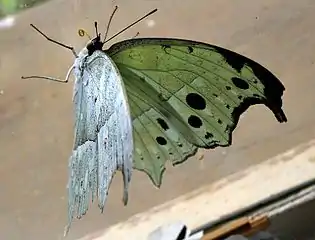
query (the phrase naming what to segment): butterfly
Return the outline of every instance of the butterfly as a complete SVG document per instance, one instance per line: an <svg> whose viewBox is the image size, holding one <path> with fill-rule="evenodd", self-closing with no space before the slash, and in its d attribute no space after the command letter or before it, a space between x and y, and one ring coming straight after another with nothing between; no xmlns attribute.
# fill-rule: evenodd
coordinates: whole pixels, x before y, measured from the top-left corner
<svg viewBox="0 0 315 240"><path fill-rule="evenodd" d="M71 50L75 56L75 62L68 72L64 81L49 77L32 76L23 78L37 77L58 81L67 82L71 71L74 71L75 80L73 94L75 119L73 151L69 161L69 180L68 184L69 198L69 226L74 216L81 217L87 212L90 198L94 201L98 197L99 207L103 210L111 181L117 169L122 171L124 181L123 202L127 205L128 197L128 188L133 168L145 172L157 188L161 185L166 161L170 161L174 165L180 164L196 153L198 148L212 149L219 146L224 147L232 144L232 133L238 122L240 115L252 105L263 104L269 108L280 123L288 121L282 109L282 96L285 89L279 79L268 70L253 60L232 51L216 46L196 41L167 38L134 38L116 43L107 49L103 49L103 44L157 10L157 8L105 41L108 29L102 42L95 22L96 36L77 54L72 47L63 44L49 38L32 24L33 28L49 40ZM85 34L81 29L80 36ZM108 26L112 18L112 13Z"/></svg>

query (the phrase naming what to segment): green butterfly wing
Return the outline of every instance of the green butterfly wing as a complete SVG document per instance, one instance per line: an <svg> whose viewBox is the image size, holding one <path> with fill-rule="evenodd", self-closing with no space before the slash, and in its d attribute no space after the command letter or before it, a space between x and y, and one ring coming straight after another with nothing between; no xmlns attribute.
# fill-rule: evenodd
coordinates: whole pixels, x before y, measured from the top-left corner
<svg viewBox="0 0 315 240"><path fill-rule="evenodd" d="M249 106L256 104L264 104L272 111L279 122L287 122L286 116L282 110L282 96L285 89L281 82L269 71L257 63L241 55L219 47L198 42L177 39L139 38L123 41L115 44L105 51L113 60L121 73L126 89L132 117L135 149L134 150L134 168L146 172L156 186L160 186L165 168L165 161L170 160L175 165L184 161L190 156L194 155L199 147L208 149L220 146L229 146L232 141L232 132L236 126L240 116Z"/></svg>

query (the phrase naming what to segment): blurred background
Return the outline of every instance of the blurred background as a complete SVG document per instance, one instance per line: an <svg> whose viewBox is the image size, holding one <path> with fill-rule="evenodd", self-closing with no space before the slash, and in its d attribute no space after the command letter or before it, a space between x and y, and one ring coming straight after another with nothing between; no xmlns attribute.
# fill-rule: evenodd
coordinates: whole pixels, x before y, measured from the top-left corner
<svg viewBox="0 0 315 240"><path fill-rule="evenodd" d="M2 18L6 16L11 14L15 14L20 11L24 9L30 8L36 5L37 4L45 2L47 0L1 0L0 3L0 17Z"/></svg>
<svg viewBox="0 0 315 240"><path fill-rule="evenodd" d="M63 78L74 60L71 52L47 41L30 27L31 22L51 37L66 44L73 45L78 51L85 46L87 39L79 37L77 32L80 27L91 33L94 32L93 23L98 21L104 32L109 17L115 5L120 6L113 20L109 35L112 35L139 17L157 7L159 11L108 43L107 47L117 41L132 37L139 31L141 37L175 37L201 41L221 46L248 56L266 67L281 79L287 89L284 94L284 109L288 118L288 124L279 124L271 112L263 106L254 106L243 115L234 133L232 146L204 152L204 158L193 157L183 164L174 168L168 166L161 189L154 188L147 176L139 172L135 172L132 180L128 206L122 207L122 183L120 173L114 178L104 213L100 214L95 204L83 219L74 221L67 238L72 240L124 220L133 215L236 172L265 160L312 138L315 134L314 117L315 58L314 54L315 44L315 2L311 0L259 0L253 1L205 0L193 1L171 0L83 0L17 1L0 0L0 189L0 239L62 239L63 229L67 222L67 195L66 191L68 158L71 151L73 134L72 97L72 82L65 85L42 80L21 80L20 77L35 74L52 76Z"/></svg>

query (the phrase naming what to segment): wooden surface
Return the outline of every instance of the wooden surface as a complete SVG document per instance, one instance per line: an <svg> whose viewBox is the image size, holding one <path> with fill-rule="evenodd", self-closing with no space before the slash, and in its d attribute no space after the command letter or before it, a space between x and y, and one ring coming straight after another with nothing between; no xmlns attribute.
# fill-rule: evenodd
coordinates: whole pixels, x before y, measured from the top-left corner
<svg viewBox="0 0 315 240"><path fill-rule="evenodd" d="M88 235L80 240L105 240L109 239L134 240L147 240L148 234L161 226L180 221L186 225L189 229L197 229L206 224L214 222L249 206L259 203L265 199L314 179L315 161L315 140L299 145L273 158L222 179L205 187L199 188L192 192L138 214L124 221L97 232ZM298 204L307 199L301 197L303 196L308 198L314 195L312 189L305 192L301 192L300 198L290 198L291 201L278 202L277 207L273 205L260 210L258 216L269 216L271 223L271 229L277 233L284 234L288 237L292 234L298 239L302 236L308 235L313 229L313 224L315 216L312 211L314 204L303 210ZM237 229L247 234L257 230L256 226L265 228L260 221L249 222L245 218L245 229ZM289 208L294 208L286 212L296 212L292 215L281 212ZM269 223L263 220L262 223ZM224 228L228 230L231 228Z"/></svg>

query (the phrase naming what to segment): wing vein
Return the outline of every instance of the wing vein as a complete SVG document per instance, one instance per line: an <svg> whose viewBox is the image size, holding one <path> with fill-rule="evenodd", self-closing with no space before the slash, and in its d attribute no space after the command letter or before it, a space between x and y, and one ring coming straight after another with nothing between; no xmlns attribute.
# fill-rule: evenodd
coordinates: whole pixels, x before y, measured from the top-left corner
<svg viewBox="0 0 315 240"><path fill-rule="evenodd" d="M138 119L140 123L147 132L153 141L153 142L157 142L156 141L148 130L145 126L141 121L139 117ZM164 156L166 159L166 156L163 151L162 151L160 146L158 145L157 145L160 151ZM149 118L145 112L142 113L145 114L146 117L153 123L151 119ZM136 107L140 108L136 102L134 100L133 102L136 106Z"/></svg>
<svg viewBox="0 0 315 240"><path fill-rule="evenodd" d="M174 148L175 148L179 155L181 155L180 153L175 146L169 137L158 127L159 130L162 135L166 136L166 137ZM130 99L136 106L137 108L141 110L141 109L137 103L132 99ZM155 125L155 124L152 118L148 116L147 116L150 121Z"/></svg>
<svg viewBox="0 0 315 240"><path fill-rule="evenodd" d="M174 75L169 72L172 71L176 71L176 70L185 72L189 72L197 75L200 77L205 78L197 73L194 73L185 69L176 69L168 71L158 70L159 71L152 69L139 69L132 67L128 65L122 64L123 65L128 68L134 70L139 71L140 73L144 75L151 80L156 83L166 91L170 93L165 87L163 87L156 81L143 72L140 72L141 71L147 71L158 72L162 72L170 74L173 76L174 76ZM223 115L228 118L232 121L228 115L227 115L219 108L209 99L207 98L210 103ZM226 95L227 97L231 99L231 98L222 91L216 87L216 89L222 93L222 95ZM175 76L175 77L179 80L185 84L185 82L179 78ZM192 87L189 83L188 85L196 91L196 88ZM175 96L175 97L187 106L187 104L186 104ZM210 86L214 86L213 84ZM232 101L235 103L232 99L231 101ZM244 94L247 96L249 95ZM210 73L212 73L211 71Z"/></svg>
<svg viewBox="0 0 315 240"><path fill-rule="evenodd" d="M193 54L192 55L194 56L201 59L211 63L220 67L224 69L225 70L227 70L237 76L242 77L241 75L232 71L227 69L222 66L212 62L212 61L205 59L199 56L197 56ZM245 80L248 80L249 85L255 89L261 94L264 95L264 93L262 92L254 85L247 79ZM197 65L192 62L185 60L188 62L193 65L201 68L205 70L207 70L207 69ZM188 53L179 49L173 49L176 50L187 55L188 55ZM169 54L171 55L174 57L175 57L182 60L182 61L186 61L180 58L181 57L174 56L175 55ZM228 80L224 78L220 76L218 76L225 80L227 81Z"/></svg>
<svg viewBox="0 0 315 240"><path fill-rule="evenodd" d="M151 106L146 99L142 98L141 98L133 93L132 91L128 90L128 89L127 87L127 92L128 92L135 97L136 97L140 100L141 100L150 106ZM193 130L192 132L195 136L196 137L201 140L204 144L206 144L203 140L203 139L198 136ZM167 118L166 116L157 109L155 107L155 111L156 110L165 117ZM146 96L151 97L147 95L147 93L141 90ZM167 109L163 108L166 111L171 114ZM222 134L219 131L220 135ZM177 120L181 120L183 119L179 119ZM175 116L174 116L174 117L178 118ZM153 105L152 107L154 108ZM211 123L210 125L212 126Z"/></svg>
<svg viewBox="0 0 315 240"><path fill-rule="evenodd" d="M224 138L222 139L229 140L225 138L224 134L211 124L208 120L204 119L209 125L210 126L215 130L216 130L219 135L222 135L220 136ZM188 106L185 102L178 98L179 97L173 96L185 105L190 109L196 114L199 115L196 110L193 109ZM196 134L194 132L193 130L193 132L197 137L198 138L206 145L208 144L201 138ZM156 82L156 81L146 74L145 73L141 73L144 75L148 78L155 82ZM209 100L210 103L221 112L222 112L218 107ZM233 122L230 118L230 117L226 115L223 113L227 118ZM169 92L166 88L163 87L164 90ZM196 89L192 87L195 91ZM182 81L181 79L178 80ZM190 84L189 86L191 87Z"/></svg>

